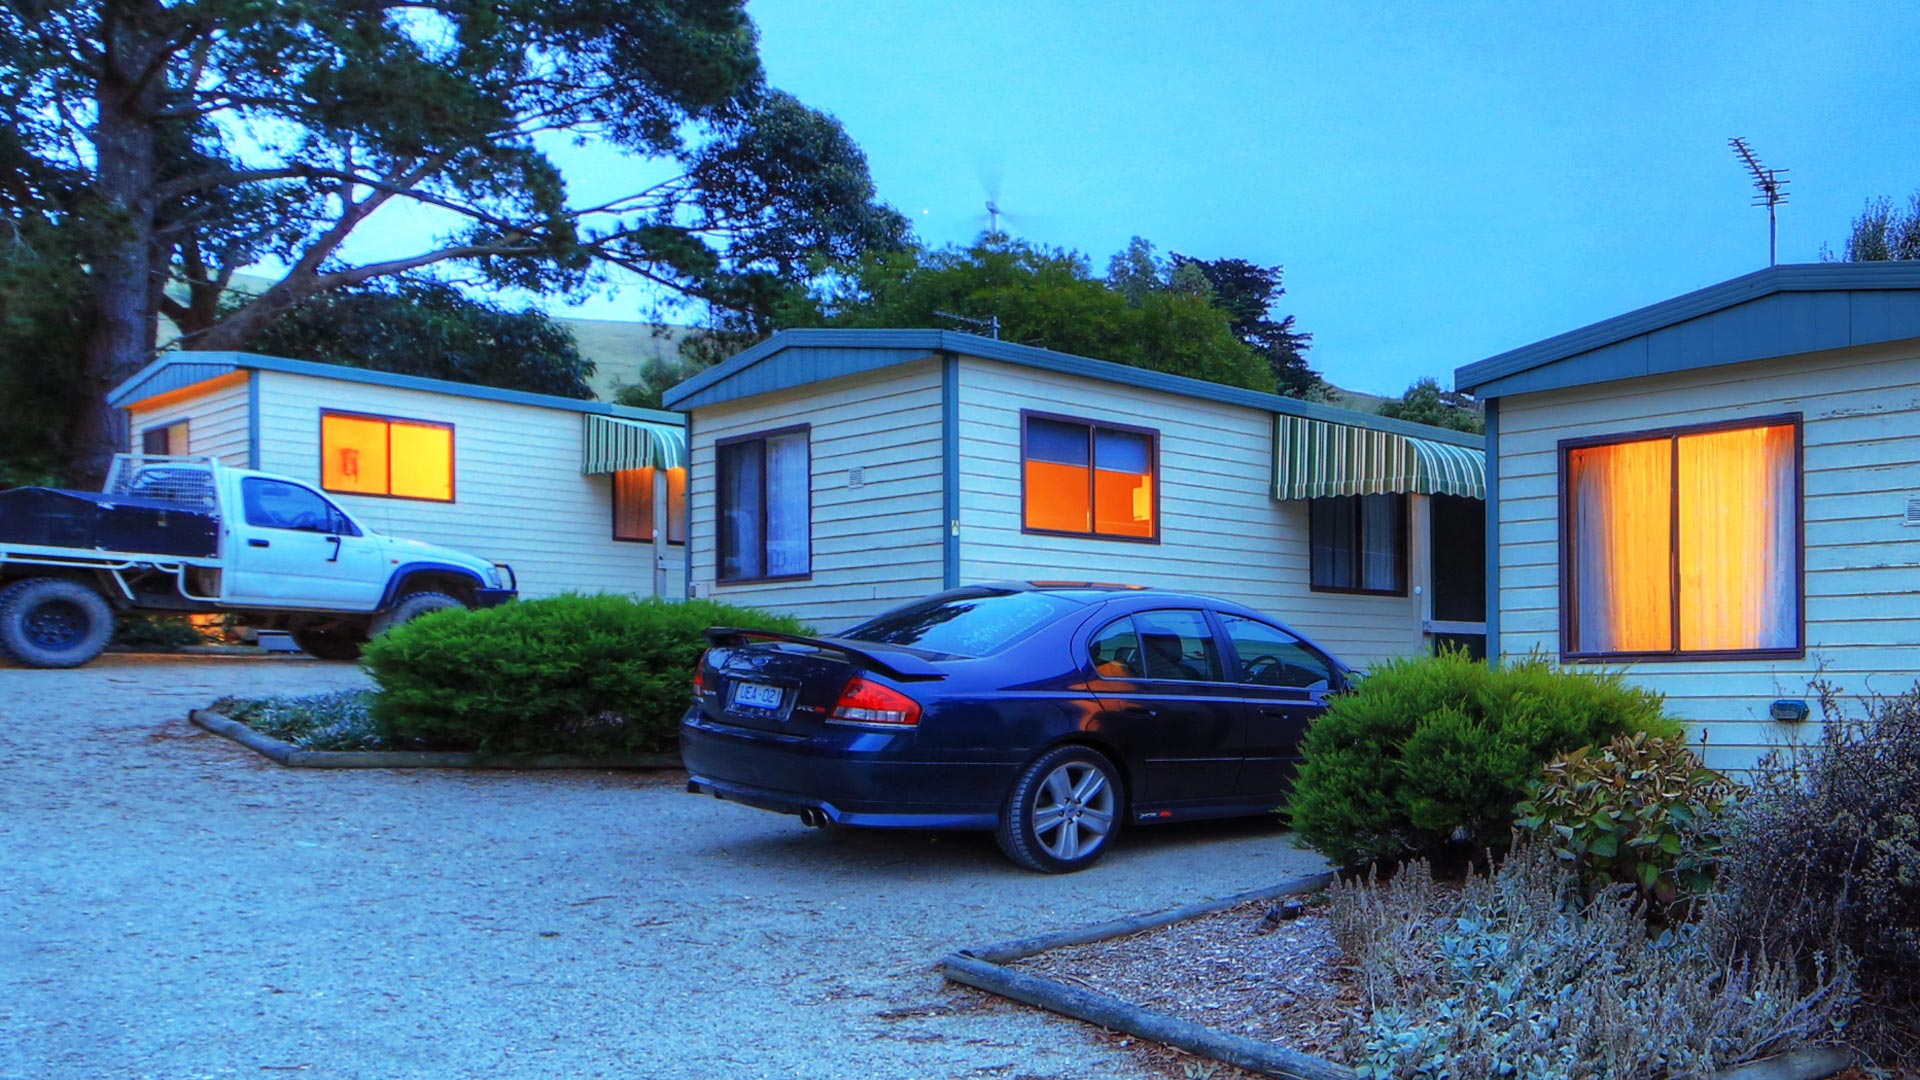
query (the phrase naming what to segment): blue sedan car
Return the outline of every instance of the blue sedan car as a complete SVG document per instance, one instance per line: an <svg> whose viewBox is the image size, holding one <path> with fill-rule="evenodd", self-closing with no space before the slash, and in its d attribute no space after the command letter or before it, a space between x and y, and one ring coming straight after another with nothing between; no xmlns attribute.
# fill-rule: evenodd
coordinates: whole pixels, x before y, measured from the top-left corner
<svg viewBox="0 0 1920 1080"><path fill-rule="evenodd" d="M1346 688L1352 672L1325 650L1278 621L1237 603L1204 596L1085 583L1017 583L958 588L894 609L834 637L804 637L715 628L694 680L694 701L680 729L690 791L797 816L807 825L994 830L1006 856L1027 869L1055 873L1083 869L1102 857L1125 826L1266 813L1281 803L1297 765L1299 741L1330 695Z"/></svg>

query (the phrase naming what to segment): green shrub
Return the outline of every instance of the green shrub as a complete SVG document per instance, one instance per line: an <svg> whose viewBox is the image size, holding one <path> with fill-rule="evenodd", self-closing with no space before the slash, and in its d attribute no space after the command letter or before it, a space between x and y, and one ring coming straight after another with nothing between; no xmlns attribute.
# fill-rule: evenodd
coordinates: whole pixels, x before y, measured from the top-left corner
<svg viewBox="0 0 1920 1080"><path fill-rule="evenodd" d="M664 752L674 747L678 723L690 702L690 680L709 626L726 625L789 632L805 632L795 620L710 601L676 603L614 596L569 594L473 611L455 609L424 616L371 641L363 660L381 689L373 704L373 717L391 739L425 746L510 754L561 752L597 755Z"/></svg>
<svg viewBox="0 0 1920 1080"><path fill-rule="evenodd" d="M1704 895L1711 887L1723 846L1722 817L1741 786L1702 764L1680 738L1661 738L1641 732L1617 736L1603 747L1582 747L1559 756L1545 766L1528 799L1517 807L1519 830L1538 838L1563 860L1575 866L1590 893L1615 884L1629 884L1660 914L1672 912L1675 905Z"/></svg>
<svg viewBox="0 0 1920 1080"><path fill-rule="evenodd" d="M1849 715L1823 691L1824 730L1818 750L1804 759L1785 751L1762 760L1752 776L1753 791L1737 808L1719 881L1741 912L1749 953L1796 958L1809 969L1826 956L1851 954L1859 959L1863 995L1875 1008L1863 1010L1856 1042L1878 1056L1920 1062L1920 916L1920 686L1901 696L1868 700L1862 715Z"/></svg>
<svg viewBox="0 0 1920 1080"><path fill-rule="evenodd" d="M1403 659L1380 665L1351 692L1334 698L1303 740L1303 762L1287 808L1301 840L1340 864L1432 852L1457 839L1481 849L1506 845L1516 806L1543 765L1556 754L1633 731L1678 737L1681 727L1663 714L1659 696L1627 685L1617 673L1575 673L1558 670L1536 657L1492 668L1455 650L1435 656Z"/></svg>
<svg viewBox="0 0 1920 1080"><path fill-rule="evenodd" d="M113 643L130 648L161 648L165 649L204 644L207 638L190 620L188 615L156 615L132 612L122 612L117 615Z"/></svg>

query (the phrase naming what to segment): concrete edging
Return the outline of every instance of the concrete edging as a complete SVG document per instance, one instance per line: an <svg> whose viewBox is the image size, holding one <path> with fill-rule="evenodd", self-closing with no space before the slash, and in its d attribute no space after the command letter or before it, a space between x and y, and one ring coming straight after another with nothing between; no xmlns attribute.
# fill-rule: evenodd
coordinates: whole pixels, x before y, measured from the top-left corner
<svg viewBox="0 0 1920 1080"><path fill-rule="evenodd" d="M935 965L946 979L1105 1028L1172 1046L1259 1074L1289 1080L1357 1080L1358 1074L1349 1067L1272 1043L1224 1033L1187 1020L1141 1008L1117 997L1025 973L1003 966L1058 947L1096 942L1162 927L1250 903L1317 891L1335 880L1332 871L1210 901L1198 902L1159 912L982 947L957 950ZM1732 1067L1719 1073L1716 1080L1821 1080L1845 1069L1854 1061L1850 1052L1840 1048L1816 1048L1786 1053Z"/></svg>
<svg viewBox="0 0 1920 1080"><path fill-rule="evenodd" d="M397 751L307 751L257 731L244 724L212 710L198 708L189 713L190 722L206 730L239 743L284 766L296 768L343 769L376 768L380 769L419 768L524 770L537 769L677 769L683 765L678 755L645 755L599 758L560 754L518 756L455 752Z"/></svg>

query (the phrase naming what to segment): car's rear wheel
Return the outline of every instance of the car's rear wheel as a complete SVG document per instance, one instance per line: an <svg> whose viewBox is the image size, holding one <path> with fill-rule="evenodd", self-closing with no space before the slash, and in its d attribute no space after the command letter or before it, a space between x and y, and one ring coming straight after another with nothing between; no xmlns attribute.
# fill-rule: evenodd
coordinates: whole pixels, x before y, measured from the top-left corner
<svg viewBox="0 0 1920 1080"><path fill-rule="evenodd" d="M1001 816L996 838L1007 857L1022 868L1045 873L1067 873L1087 868L1104 855L1118 833L1123 819L1125 798L1116 769L1105 755L1085 746L1063 746L1042 755L1027 767L1013 786Z"/></svg>

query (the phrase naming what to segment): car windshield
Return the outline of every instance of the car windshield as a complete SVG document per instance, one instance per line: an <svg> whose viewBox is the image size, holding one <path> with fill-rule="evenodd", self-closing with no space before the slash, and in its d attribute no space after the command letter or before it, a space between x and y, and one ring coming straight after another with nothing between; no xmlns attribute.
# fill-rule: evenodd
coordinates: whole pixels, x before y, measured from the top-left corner
<svg viewBox="0 0 1920 1080"><path fill-rule="evenodd" d="M1044 593L1014 592L938 598L890 611L837 636L850 640L911 647L916 649L970 657L984 656L1000 650L1064 613L1082 607L1077 603Z"/></svg>

